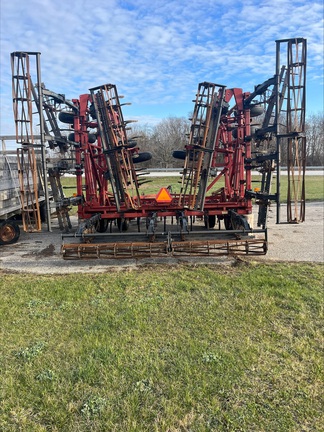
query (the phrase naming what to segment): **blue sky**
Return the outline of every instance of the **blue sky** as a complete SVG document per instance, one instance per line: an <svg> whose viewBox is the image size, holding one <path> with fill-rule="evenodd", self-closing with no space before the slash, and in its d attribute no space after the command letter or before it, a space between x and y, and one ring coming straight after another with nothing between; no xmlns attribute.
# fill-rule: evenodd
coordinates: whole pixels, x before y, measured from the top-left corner
<svg viewBox="0 0 324 432"><path fill-rule="evenodd" d="M275 74L275 40L302 36L308 40L307 94L307 114L323 112L323 0L308 1L304 0L237 0L233 2L222 0L114 0L8 0L0 2L1 39L0 51L1 65L0 135L14 134L14 123L12 111L10 53L14 51L36 51L41 53L42 80L49 89L58 93L64 93L68 99L76 98L92 87L108 83L116 84L119 93L125 96L124 101L133 104L124 108L124 118L138 119L139 125L152 125L169 116L188 116L193 107L193 99L199 82L208 81L232 87L240 87L247 91L253 91L254 87Z"/></svg>

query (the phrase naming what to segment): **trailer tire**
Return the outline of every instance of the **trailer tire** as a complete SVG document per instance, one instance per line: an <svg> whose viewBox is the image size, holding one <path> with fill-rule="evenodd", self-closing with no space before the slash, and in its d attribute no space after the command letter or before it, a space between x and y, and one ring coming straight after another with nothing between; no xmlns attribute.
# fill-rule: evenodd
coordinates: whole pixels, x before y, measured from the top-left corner
<svg viewBox="0 0 324 432"><path fill-rule="evenodd" d="M0 245L7 245L15 243L18 241L20 234L20 229L18 225L15 221L9 220L5 221L0 222Z"/></svg>

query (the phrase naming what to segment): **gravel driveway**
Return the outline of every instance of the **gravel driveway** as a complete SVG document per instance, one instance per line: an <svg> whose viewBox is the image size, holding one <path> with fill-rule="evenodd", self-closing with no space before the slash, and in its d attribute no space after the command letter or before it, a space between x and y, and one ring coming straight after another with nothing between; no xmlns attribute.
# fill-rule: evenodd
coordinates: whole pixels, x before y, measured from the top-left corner
<svg viewBox="0 0 324 432"><path fill-rule="evenodd" d="M130 259L116 260L112 259L88 260L63 260L61 253L61 233L55 223L52 232L43 231L39 233L26 233L22 232L19 240L15 245L0 246L0 271L45 274L62 274L80 272L90 273L97 272L105 272L114 270L125 270L125 268L136 268L144 265L161 263L172 265L182 262L209 264L218 264L227 265L233 263L233 258L227 257L203 257L162 258ZM306 210L306 222L299 224L290 224L284 223L276 225L275 209L270 214L268 228L268 235L269 247L267 255L255 257L247 255L247 259L265 261L310 262L324 262L324 202L307 203ZM285 209L283 205L282 210L282 220L285 216Z"/></svg>

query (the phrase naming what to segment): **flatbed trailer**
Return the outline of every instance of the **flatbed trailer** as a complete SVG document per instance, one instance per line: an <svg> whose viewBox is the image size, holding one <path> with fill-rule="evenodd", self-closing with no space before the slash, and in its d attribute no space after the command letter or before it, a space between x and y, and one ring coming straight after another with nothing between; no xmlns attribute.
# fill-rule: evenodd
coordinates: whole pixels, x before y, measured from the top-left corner
<svg viewBox="0 0 324 432"><path fill-rule="evenodd" d="M27 228L28 222L37 217L37 211L40 220L44 212L45 200L42 187L37 170L40 164L39 158L35 157L34 161L36 164L34 173L25 171L25 162L29 163L30 159L23 157L18 151L10 150L1 149L0 154L0 245L5 245L14 243L18 241L20 234L19 224L23 224L24 228ZM38 230L42 229L38 221Z"/></svg>
<svg viewBox="0 0 324 432"><path fill-rule="evenodd" d="M17 162L16 154L1 151L0 156L0 244L10 244L15 242L18 240L20 233L20 229L18 224L16 218L21 215L21 205L19 191L19 186Z"/></svg>

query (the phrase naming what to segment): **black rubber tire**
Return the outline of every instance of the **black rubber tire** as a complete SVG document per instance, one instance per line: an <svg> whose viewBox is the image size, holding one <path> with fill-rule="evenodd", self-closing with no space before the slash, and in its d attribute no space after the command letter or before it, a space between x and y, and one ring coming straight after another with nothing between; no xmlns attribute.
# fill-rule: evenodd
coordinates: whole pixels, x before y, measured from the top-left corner
<svg viewBox="0 0 324 432"><path fill-rule="evenodd" d="M172 154L173 157L177 159L184 160L186 159L187 154L186 150L175 150ZM190 161L194 160L193 159L193 151L191 151L190 154ZM197 161L197 153L195 156Z"/></svg>
<svg viewBox="0 0 324 432"><path fill-rule="evenodd" d="M184 150L175 150L174 152L173 150L172 156L177 159L184 160L185 160L186 156L186 151Z"/></svg>
<svg viewBox="0 0 324 432"><path fill-rule="evenodd" d="M140 153L136 155L135 155L132 157L133 163L139 163L148 161L152 158L152 154L149 152L142 152L144 153Z"/></svg>
<svg viewBox="0 0 324 432"><path fill-rule="evenodd" d="M4 221L0 222L0 245L9 245L17 242L19 238L20 234L20 229L18 225L15 221L9 220Z"/></svg>
<svg viewBox="0 0 324 432"><path fill-rule="evenodd" d="M89 133L88 136L88 142L91 144L95 143L97 139L97 136L94 134Z"/></svg>
<svg viewBox="0 0 324 432"><path fill-rule="evenodd" d="M231 215L231 209L229 212L230 214L224 216L224 223L226 230L246 230L250 229L249 222L248 224L247 220L232 213Z"/></svg>
<svg viewBox="0 0 324 432"><path fill-rule="evenodd" d="M61 111L58 117L60 122L67 124L73 124L74 122L74 113L71 112Z"/></svg>
<svg viewBox="0 0 324 432"><path fill-rule="evenodd" d="M216 215L209 215L205 217L205 226L207 229L211 229L215 227L216 221Z"/></svg>
<svg viewBox="0 0 324 432"><path fill-rule="evenodd" d="M224 218L224 225L226 230L233 230L233 226L232 224L231 217L229 215L225 215Z"/></svg>
<svg viewBox="0 0 324 432"><path fill-rule="evenodd" d="M94 134L88 134L88 142L91 144L95 143L97 139L97 136ZM69 141L73 141L74 143L75 139L75 135L74 132L68 135L68 139Z"/></svg>
<svg viewBox="0 0 324 432"><path fill-rule="evenodd" d="M251 105L249 106L250 110L250 117L256 117L262 115L264 112L264 108L260 105Z"/></svg>
<svg viewBox="0 0 324 432"><path fill-rule="evenodd" d="M96 113L94 104L92 103L90 106L89 110L91 118L94 120L96 119Z"/></svg>
<svg viewBox="0 0 324 432"><path fill-rule="evenodd" d="M44 202L40 204L40 214L41 222L46 222L47 218L46 206L45 202Z"/></svg>
<svg viewBox="0 0 324 432"><path fill-rule="evenodd" d="M129 220L127 219L122 218L118 218L117 221L117 226L119 230L123 232L128 231L129 225Z"/></svg>
<svg viewBox="0 0 324 432"><path fill-rule="evenodd" d="M126 148L131 149L136 147L137 146L137 142L132 140L129 140L126 146Z"/></svg>
<svg viewBox="0 0 324 432"><path fill-rule="evenodd" d="M216 223L216 215L210 215L209 214L208 219L209 228L214 228Z"/></svg>
<svg viewBox="0 0 324 432"><path fill-rule="evenodd" d="M109 220L107 219L101 219L97 222L96 227L95 227L97 232L102 233L106 232L109 224Z"/></svg>

